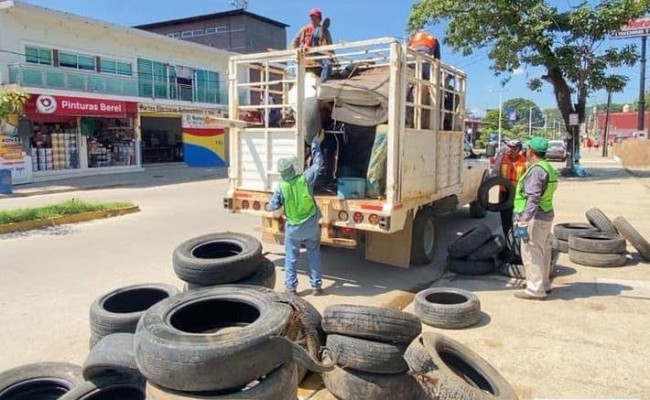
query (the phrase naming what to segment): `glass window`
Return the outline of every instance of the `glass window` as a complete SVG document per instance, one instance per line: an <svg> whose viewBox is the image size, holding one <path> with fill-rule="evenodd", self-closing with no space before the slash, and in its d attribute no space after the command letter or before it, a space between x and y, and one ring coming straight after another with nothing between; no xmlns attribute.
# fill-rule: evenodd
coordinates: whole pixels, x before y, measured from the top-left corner
<svg viewBox="0 0 650 400"><path fill-rule="evenodd" d="M205 31L205 33L208 35L215 34L217 33L217 29L216 27L214 28L207 28Z"/></svg>
<svg viewBox="0 0 650 400"><path fill-rule="evenodd" d="M167 64L159 62L143 59L138 59L138 79L140 96L143 97L168 98L169 84L167 76L168 72Z"/></svg>
<svg viewBox="0 0 650 400"><path fill-rule="evenodd" d="M132 67L131 63L117 62L117 74L121 75L132 76Z"/></svg>
<svg viewBox="0 0 650 400"><path fill-rule="evenodd" d="M95 69L95 58L90 56L84 56L80 55L76 58L78 58L78 68L83 70L94 71Z"/></svg>
<svg viewBox="0 0 650 400"><path fill-rule="evenodd" d="M202 29L198 30L194 30L193 32L193 36L201 36L205 34L205 31Z"/></svg>
<svg viewBox="0 0 650 400"><path fill-rule="evenodd" d="M77 56L74 54L59 52L59 65L63 67L77 68Z"/></svg>
<svg viewBox="0 0 650 400"><path fill-rule="evenodd" d="M219 75L217 72L204 70L197 70L196 75L196 81L195 85L196 91L196 101L208 103L219 103Z"/></svg>
<svg viewBox="0 0 650 400"><path fill-rule="evenodd" d="M100 62L100 72L104 73L108 73L117 74L117 65L116 61L108 59L104 59L102 58Z"/></svg>
<svg viewBox="0 0 650 400"><path fill-rule="evenodd" d="M48 49L32 47L26 47L25 50L26 62L47 65L52 65L52 50Z"/></svg>
<svg viewBox="0 0 650 400"><path fill-rule="evenodd" d="M91 56L74 54L75 53L59 52L59 66L63 67L72 68L90 71L95 71L95 58Z"/></svg>
<svg viewBox="0 0 650 400"><path fill-rule="evenodd" d="M193 31L184 31L185 32L182 32L181 36L183 37L181 38L186 38L194 36L193 35Z"/></svg>

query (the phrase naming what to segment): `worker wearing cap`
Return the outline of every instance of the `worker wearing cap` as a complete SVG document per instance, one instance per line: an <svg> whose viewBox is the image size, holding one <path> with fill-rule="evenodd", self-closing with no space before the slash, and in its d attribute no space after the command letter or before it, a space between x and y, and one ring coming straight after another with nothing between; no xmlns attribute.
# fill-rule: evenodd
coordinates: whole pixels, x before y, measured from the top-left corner
<svg viewBox="0 0 650 400"><path fill-rule="evenodd" d="M523 146L521 141L517 140L511 140L506 143L506 148L505 152L500 160L499 169L498 168L499 175L509 180L512 184L513 189L517 187L518 182L525 172L527 165L526 157L522 152ZM500 211L501 223L504 236L507 236L513 224L513 209L514 205L510 205L509 207ZM506 188L502 187L499 194L499 201L504 203L508 198L508 192Z"/></svg>
<svg viewBox="0 0 650 400"><path fill-rule="evenodd" d="M280 184L274 191L266 210L271 212L283 207L285 219L285 280L285 293L295 293L298 285L296 266L302 244L306 246L309 270L309 280L314 295L321 295L322 289L320 254L320 230L319 221L321 216L313 195L314 185L319 172L323 164L323 160L320 149L320 144L325 136L322 129L312 142L311 147L312 164L302 175L295 172L296 157L278 159L277 168L281 178Z"/></svg>
<svg viewBox="0 0 650 400"><path fill-rule="evenodd" d="M515 238L521 240L521 254L526 276L526 289L514 296L522 299L543 300L551 290L550 276L551 261L552 225L554 217L553 200L554 193L558 185L558 177L554 169L545 158L548 147L548 141L541 137L534 137L526 142L526 156L531 165L517 184L514 204L515 224L513 230Z"/></svg>
<svg viewBox="0 0 650 400"><path fill-rule="evenodd" d="M301 29L293 40L290 48L294 49L298 48L303 49L328 45L332 45L332 39L328 26L323 26L322 12L317 9L312 9L309 14L310 22ZM319 63L321 67L321 82L325 81L330 76L331 70L331 63L329 59L320 59Z"/></svg>
<svg viewBox="0 0 650 400"><path fill-rule="evenodd" d="M432 35L426 32L417 32L410 36L408 46L411 48L419 52L433 57L439 61L441 57L439 41ZM430 67L429 63L422 63L423 75L422 79L426 80L430 80Z"/></svg>

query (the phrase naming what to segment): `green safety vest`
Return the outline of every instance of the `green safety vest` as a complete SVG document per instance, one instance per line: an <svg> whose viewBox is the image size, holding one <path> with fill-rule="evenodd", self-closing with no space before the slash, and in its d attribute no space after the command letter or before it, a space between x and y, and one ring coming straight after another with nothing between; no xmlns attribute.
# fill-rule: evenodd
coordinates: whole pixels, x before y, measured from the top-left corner
<svg viewBox="0 0 650 400"><path fill-rule="evenodd" d="M300 225L316 214L316 207L313 199L309 191L308 183L302 174L289 181L282 181L280 184L280 189L283 199L284 213L287 219L288 225Z"/></svg>
<svg viewBox="0 0 650 400"><path fill-rule="evenodd" d="M525 210L527 199L526 195L523 189L525 179L533 168L537 166L541 167L548 175L548 180L545 188L540 198L539 207L544 212L549 212L553 210L553 204L552 202L554 193L558 185L558 177L553 167L545 160L540 160L528 169L524 175L520 178L517 184L514 202L514 212L520 214Z"/></svg>

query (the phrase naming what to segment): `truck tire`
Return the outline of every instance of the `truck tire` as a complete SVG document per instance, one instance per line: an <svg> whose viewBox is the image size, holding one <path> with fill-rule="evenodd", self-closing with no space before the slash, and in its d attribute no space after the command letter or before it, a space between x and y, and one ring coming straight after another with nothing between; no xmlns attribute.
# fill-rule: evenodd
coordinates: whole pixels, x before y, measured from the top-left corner
<svg viewBox="0 0 650 400"><path fill-rule="evenodd" d="M448 253L451 258L462 259L469 255L472 252L476 250L489 240L492 236L492 232L488 226L482 223L481 223L467 231L453 241L448 246Z"/></svg>
<svg viewBox="0 0 650 400"><path fill-rule="evenodd" d="M261 286L271 289L275 288L276 278L275 264L267 258L263 258L257 268L256 272L251 276L242 280L231 283L234 284L246 285ZM200 289L216 285L210 285L206 286L188 282L185 285L185 290L189 290Z"/></svg>
<svg viewBox="0 0 650 400"><path fill-rule="evenodd" d="M179 293L178 289L172 285L152 283L153 284L138 284L117 289L101 296L94 301L90 308L89 314L91 337L91 347L104 337L116 333L135 333L137 324L144 312L159 302L174 296Z"/></svg>
<svg viewBox="0 0 650 400"><path fill-rule="evenodd" d="M592 253L583 252L570 248L568 254L571 261L577 264L593 267L609 268L610 267L620 267L624 265L627 259L625 254L614 254Z"/></svg>
<svg viewBox="0 0 650 400"><path fill-rule="evenodd" d="M207 286L230 283L242 280L253 275L262 259L262 246L259 240L251 236L239 233L226 232L209 234L190 239L179 245L173 252L173 262L174 270L178 278L186 282Z"/></svg>
<svg viewBox="0 0 650 400"><path fill-rule="evenodd" d="M478 196L478 200L482 207L488 211L497 212L505 210L512 207L514 201L515 189L512 183L506 178L499 176L493 176L484 181L479 188ZM495 203L489 203L489 191L496 186L504 186L508 195L506 201Z"/></svg>
<svg viewBox="0 0 650 400"><path fill-rule="evenodd" d="M615 226L623 237L637 250L642 258L647 261L650 261L650 244L624 217L620 216L613 221Z"/></svg>
<svg viewBox="0 0 650 400"><path fill-rule="evenodd" d="M626 252L626 240L617 234L599 232L597 233L589 233L576 235L572 235L569 239L568 244L570 249L578 250L582 252L600 254L621 254Z"/></svg>
<svg viewBox="0 0 650 400"><path fill-rule="evenodd" d="M515 257L512 261L516 261L521 262L521 250L520 246L521 244L519 240L514 237L514 233L512 229L510 229L507 234L505 240L506 238L506 247L510 250L511 254Z"/></svg>
<svg viewBox="0 0 650 400"><path fill-rule="evenodd" d="M505 239L500 235L493 235L492 238L485 243L480 247L471 253L467 256L467 260L474 261L488 260L492 260L500 254L505 248Z"/></svg>
<svg viewBox="0 0 650 400"><path fill-rule="evenodd" d="M497 267L497 272L502 275L505 276L517 279L526 279L526 275L524 266L519 263L505 262Z"/></svg>
<svg viewBox="0 0 650 400"><path fill-rule="evenodd" d="M586 223L561 223L555 225L553 229L553 234L557 240L562 240L567 241L571 235L577 234L590 233L594 233L598 232L598 229L590 224Z"/></svg>
<svg viewBox="0 0 650 400"><path fill-rule="evenodd" d="M469 204L469 207L470 217L480 219L485 218L487 215L487 210L483 207L479 201L474 201Z"/></svg>
<svg viewBox="0 0 650 400"><path fill-rule="evenodd" d="M337 334L389 343L393 342L400 343L409 343L421 333L422 328L420 320L414 315L401 311L391 309L367 306L341 304L329 306L324 310L322 322L323 330L328 334Z"/></svg>
<svg viewBox="0 0 650 400"><path fill-rule="evenodd" d="M613 223L607 216L604 212L597 208L592 208L585 213L587 219L590 223L592 225L602 232L611 234L618 235L618 231Z"/></svg>
<svg viewBox="0 0 650 400"><path fill-rule="evenodd" d="M295 365L292 361L284 364L269 374L265 378L254 382L241 389L227 390L215 392L208 394L180 392L160 387L151 382L147 383L146 388L147 400L247 400L251 399L260 400L266 400L295 399L299 382L296 374Z"/></svg>
<svg viewBox="0 0 650 400"><path fill-rule="evenodd" d="M416 265L427 265L433 261L435 250L435 238L436 234L435 223L433 213L430 209L424 208L418 212L413 222L412 232L411 255L411 264Z"/></svg>
<svg viewBox="0 0 650 400"><path fill-rule="evenodd" d="M488 274L494 271L495 267L495 261L493 260L471 261L463 259L457 259L449 257L447 259L447 267L448 271L453 272L457 274L475 276Z"/></svg>
<svg viewBox="0 0 650 400"><path fill-rule="evenodd" d="M413 377L406 373L394 374L375 374L350 369L337 367L332 371L323 373L322 376L326 388L338 399L352 400L412 400L422 398L422 391Z"/></svg>
<svg viewBox="0 0 650 400"><path fill-rule="evenodd" d="M406 349L406 344L402 344L384 343L334 334L327 336L327 346L335 356L337 365L343 368L352 369L363 372L379 374L394 374L406 372L409 369L403 357L404 352Z"/></svg>
<svg viewBox="0 0 650 400"><path fill-rule="evenodd" d="M105 400L109 399L130 400L146 400L145 387L145 381L143 378L128 374L106 374L95 378L91 381L84 382L77 386L61 397L59 400Z"/></svg>
<svg viewBox="0 0 650 400"><path fill-rule="evenodd" d="M196 392L221 390L245 385L269 373L292 358L293 348L289 341L280 336L287 327L292 311L291 306L281 301L279 297L242 286L218 286L212 288L190 291L159 303L144 314L138 326L135 337L136 361L141 372L149 380L161 386L180 391Z"/></svg>
<svg viewBox="0 0 650 400"><path fill-rule="evenodd" d="M135 358L134 347L134 335L129 333L117 333L105 337L99 341L95 347L93 347L85 361L83 367L83 376L85 380L91 380L114 372L133 375L137 377L143 378L138 369Z"/></svg>
<svg viewBox="0 0 650 400"><path fill-rule="evenodd" d="M556 248L558 252L564 253L568 253L569 251L569 244L568 240L556 239Z"/></svg>
<svg viewBox="0 0 650 400"><path fill-rule="evenodd" d="M51 362L25 365L4 371L0 375L0 399L30 399L53 400L58 399L83 382L82 371L79 366L67 363Z"/></svg>
<svg viewBox="0 0 650 400"><path fill-rule="evenodd" d="M465 290L452 288L429 288L416 294L414 307L416 316L418 316L423 323L435 327L447 329L461 329L474 325L479 321L481 314L480 302L477 296L470 292Z"/></svg>
<svg viewBox="0 0 650 400"><path fill-rule="evenodd" d="M460 343L448 337L428 331L411 343L405 354L405 358L413 375L429 398L442 399L487 400L519 400L512 387L494 367L472 350Z"/></svg>

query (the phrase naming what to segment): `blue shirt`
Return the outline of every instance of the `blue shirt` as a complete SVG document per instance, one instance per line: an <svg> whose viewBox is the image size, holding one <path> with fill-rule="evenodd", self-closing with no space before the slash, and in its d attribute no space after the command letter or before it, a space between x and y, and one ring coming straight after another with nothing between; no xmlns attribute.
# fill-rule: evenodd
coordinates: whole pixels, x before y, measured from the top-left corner
<svg viewBox="0 0 650 400"><path fill-rule="evenodd" d="M320 229L319 222L321 214L316 204L316 214L300 225L290 225L285 220L285 234L287 238L295 240L305 240L320 237ZM312 164L303 174L307 182L309 191L312 197L314 196L314 186L320 170L322 168L323 160L318 141L313 140L311 147ZM267 207L267 211L275 211L282 207L283 203L283 198L279 186L274 191Z"/></svg>

